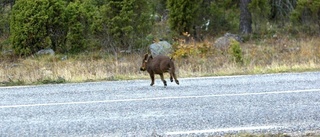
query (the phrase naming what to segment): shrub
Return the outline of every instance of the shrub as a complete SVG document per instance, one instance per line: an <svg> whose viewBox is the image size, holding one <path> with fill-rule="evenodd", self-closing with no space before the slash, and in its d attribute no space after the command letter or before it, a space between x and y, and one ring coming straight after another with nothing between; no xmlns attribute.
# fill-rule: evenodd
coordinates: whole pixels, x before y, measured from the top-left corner
<svg viewBox="0 0 320 137"><path fill-rule="evenodd" d="M239 42L235 40L231 40L229 51L229 53L232 57L232 60L237 63L242 65L243 63L243 57L242 50L240 46L240 43Z"/></svg>
<svg viewBox="0 0 320 137"><path fill-rule="evenodd" d="M63 6L65 3L61 0L47 1L49 0L38 0L36 1L17 1L13 7L12 11L12 15L10 21L10 33L11 43L15 52L15 54L23 56L29 55L34 53L41 49L50 47L56 41L52 41L51 37L50 30L54 30L56 29L52 26L61 27L60 21L61 22L61 16L55 16L63 11Z"/></svg>
<svg viewBox="0 0 320 137"><path fill-rule="evenodd" d="M54 84L65 83L66 81L64 78L59 76L58 78L54 79L48 77L44 78L38 80L39 83L44 84Z"/></svg>
<svg viewBox="0 0 320 137"><path fill-rule="evenodd" d="M210 51L210 46L209 46L210 44L203 43L201 44L192 43L188 44L184 43L180 43L180 44L177 45L179 46L172 45L176 47L176 51L173 53L173 57L176 58L188 58L186 57L197 55L202 57L209 53Z"/></svg>

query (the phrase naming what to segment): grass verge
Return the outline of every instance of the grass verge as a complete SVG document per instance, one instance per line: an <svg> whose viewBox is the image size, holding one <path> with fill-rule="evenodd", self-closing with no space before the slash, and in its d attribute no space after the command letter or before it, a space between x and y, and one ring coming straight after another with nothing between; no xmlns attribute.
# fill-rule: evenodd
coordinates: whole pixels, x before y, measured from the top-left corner
<svg viewBox="0 0 320 137"><path fill-rule="evenodd" d="M179 44L175 57L175 63L177 67L177 71L178 77L190 77L213 76L229 75L256 74L272 73L291 72L316 71L320 71L320 38L314 37L310 38L298 39L285 37L281 38L275 38L256 41L250 41L245 43L241 43L241 53L237 52L236 57L241 57L241 63L236 61L232 52L224 52L213 48L213 42L207 41L201 43ZM131 53L133 54L118 54L117 56L111 55L101 52L96 52L73 56L61 55L36 57L34 56L22 59L15 60L2 58L0 68L0 86L6 86L55 83L78 82L113 80L145 79L149 78L148 74L139 71L143 54Z"/></svg>

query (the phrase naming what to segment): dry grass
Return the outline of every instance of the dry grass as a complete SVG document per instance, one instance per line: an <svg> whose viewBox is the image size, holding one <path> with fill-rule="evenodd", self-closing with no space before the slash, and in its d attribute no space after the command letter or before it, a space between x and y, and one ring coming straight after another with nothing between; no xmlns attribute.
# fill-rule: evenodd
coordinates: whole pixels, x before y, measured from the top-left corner
<svg viewBox="0 0 320 137"><path fill-rule="evenodd" d="M77 59L71 58L73 59L62 60L57 56L33 57L13 62L6 62L2 63L0 70L1 75L0 80L6 83L15 82L22 82L26 84L30 84L39 83L50 80L54 82L60 79L64 79L65 81L72 82L94 81L101 80L110 80L131 79L135 79L140 77L144 77L144 75L138 71L140 62L137 58L141 58L137 55L129 55L131 56L122 57L121 59L117 59L109 56L105 58L95 59L91 58L87 59Z"/></svg>
<svg viewBox="0 0 320 137"><path fill-rule="evenodd" d="M210 76L217 75L251 74L287 72L298 71L311 71L320 70L320 38L291 39L287 37L275 38L258 41L252 41L241 44L243 55L244 63L240 65L232 60L229 53L222 53L218 50L212 48L212 42L206 41L202 43L181 44L178 46L188 48L187 56L177 56L175 60L178 71L178 77ZM31 57L24 59L20 59L10 62L8 58L1 61L0 70L0 82L2 86L7 85L32 84L49 83L76 82L107 80L142 79L148 78L148 74L139 71L142 59L142 55L136 54L130 54L120 55L117 57L103 53L94 53L87 55L79 55L75 57L70 57L62 61L63 55L36 57ZM191 47L196 47L195 52Z"/></svg>

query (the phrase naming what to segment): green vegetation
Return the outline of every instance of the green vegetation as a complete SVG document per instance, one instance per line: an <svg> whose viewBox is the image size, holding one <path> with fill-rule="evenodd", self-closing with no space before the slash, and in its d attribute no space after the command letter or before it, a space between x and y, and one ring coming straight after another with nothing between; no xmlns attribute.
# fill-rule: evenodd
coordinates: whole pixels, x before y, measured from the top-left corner
<svg viewBox="0 0 320 137"><path fill-rule="evenodd" d="M199 15L200 5L202 2L202 0L168 0L167 3L169 11L170 9L169 16L169 21L171 29L172 30L177 34L181 34L180 35L187 32L195 32L195 30L193 30L195 27L197 19Z"/></svg>
<svg viewBox="0 0 320 137"><path fill-rule="evenodd" d="M65 1L61 0L36 0L34 1L17 1L13 7L11 12L10 31L11 44L15 54L19 56L27 56L31 55L35 53L41 49L47 48L51 48L55 51L60 53L71 52L72 53L82 51L87 43L88 32L89 26L88 21L92 20L90 11L94 8L87 6L85 2L81 3L79 1L71 2L66 6Z"/></svg>
<svg viewBox="0 0 320 137"><path fill-rule="evenodd" d="M94 36L101 46L104 49L110 52L114 52L114 53L118 52L122 49L123 50L127 50L138 49L145 45L144 43L151 42L146 40L147 35L151 32L151 25L152 21L150 17L151 13L149 3L145 0L121 0L119 1L108 1L103 4L97 5L98 9L98 12L93 23L94 27Z"/></svg>
<svg viewBox="0 0 320 137"><path fill-rule="evenodd" d="M1 24L6 24L10 17L10 33L8 28L1 28L4 32L8 31L8 35L10 35L10 47L2 47L5 48L13 48L15 56L24 57L29 56L44 48L51 48L57 53L77 54L87 50L98 50L102 49L119 51L119 49L136 48L140 48L142 44L146 42L145 38L150 32L151 24L150 13L150 9L146 0L132 0L99 2L94 0L78 0L74 1L56 0L41 0L27 1L17 0L12 8L6 7L6 3L3 3L6 8L11 9L11 16L0 21ZM8 15L8 13L1 13L4 15Z"/></svg>
<svg viewBox="0 0 320 137"><path fill-rule="evenodd" d="M91 81L133 79L148 78L148 75L138 71L142 55L147 52L147 48L152 42L163 38L173 44L175 51L173 56L179 69L179 77L269 73L307 71L313 71L320 70L320 41L318 37L320 33L319 19L320 15L320 0L289 0L285 1L271 0L243 0L239 1L231 0L113 0L106 1L96 0L36 0L30 1L18 0L0 1L0 64L0 85L44 84L49 83L80 82ZM226 52L222 52L214 46L216 40L227 32L238 34L243 37L244 43L232 40ZM40 56L35 54L38 50L52 48L56 54ZM252 33L242 35L243 30L252 28ZM244 10L247 14L241 14Z"/></svg>
<svg viewBox="0 0 320 137"><path fill-rule="evenodd" d="M232 40L230 44L229 53L230 54L232 55L232 60L237 63L241 65L243 64L243 59L242 50L240 46L240 43L237 41L236 40Z"/></svg>

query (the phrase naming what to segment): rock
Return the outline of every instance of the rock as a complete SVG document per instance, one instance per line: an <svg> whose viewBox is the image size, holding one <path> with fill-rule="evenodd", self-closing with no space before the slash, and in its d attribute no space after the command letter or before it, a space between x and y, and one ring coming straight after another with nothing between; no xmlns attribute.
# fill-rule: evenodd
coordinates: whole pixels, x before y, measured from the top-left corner
<svg viewBox="0 0 320 137"><path fill-rule="evenodd" d="M127 53L128 54L133 52L130 50L121 50L120 53Z"/></svg>
<svg viewBox="0 0 320 137"><path fill-rule="evenodd" d="M14 54L13 50L5 50L0 53L3 55L13 55Z"/></svg>
<svg viewBox="0 0 320 137"><path fill-rule="evenodd" d="M226 33L223 37L219 37L214 43L214 47L217 49L219 49L223 51L229 50L228 49L230 46L230 42L233 40L235 40L241 43L243 42L243 40L239 35L228 33Z"/></svg>
<svg viewBox="0 0 320 137"><path fill-rule="evenodd" d="M47 48L49 49L42 49L35 54L37 55L55 55L55 51L54 53L53 49Z"/></svg>
<svg viewBox="0 0 320 137"><path fill-rule="evenodd" d="M149 48L150 51L152 56L154 56L154 57L158 55L165 55L170 56L172 54L173 50L172 46L169 42L165 41L158 41L160 42L156 42L150 45Z"/></svg>
<svg viewBox="0 0 320 137"><path fill-rule="evenodd" d="M63 60L67 60L68 58L68 56L67 55L63 55L65 56L61 57L62 62Z"/></svg>

